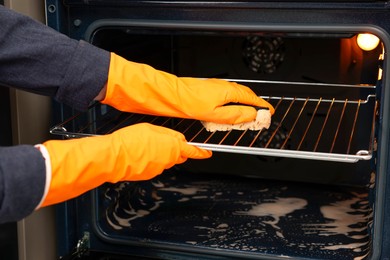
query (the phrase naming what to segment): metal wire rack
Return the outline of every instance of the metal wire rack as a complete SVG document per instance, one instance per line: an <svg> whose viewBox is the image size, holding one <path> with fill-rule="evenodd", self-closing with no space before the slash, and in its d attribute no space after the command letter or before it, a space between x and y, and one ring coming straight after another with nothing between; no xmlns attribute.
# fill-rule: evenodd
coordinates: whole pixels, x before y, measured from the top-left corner
<svg viewBox="0 0 390 260"><path fill-rule="evenodd" d="M370 160L375 149L375 137L374 132L378 107L375 94L368 94L365 99L352 100L331 98L289 97L261 96L275 106L275 111L270 128L259 131L246 130L246 131L233 130L225 132L207 132L199 120L161 117L120 112L109 107L100 105L93 106L87 114L83 113L78 114L53 127L50 131L53 134L62 135L68 138L76 138L88 136L108 134L116 130L129 125L145 122L174 129L184 134L189 143L203 148L218 152L236 153L254 155L345 162L353 163L362 160ZM341 87L351 87L349 84ZM376 88L371 85L367 88Z"/></svg>

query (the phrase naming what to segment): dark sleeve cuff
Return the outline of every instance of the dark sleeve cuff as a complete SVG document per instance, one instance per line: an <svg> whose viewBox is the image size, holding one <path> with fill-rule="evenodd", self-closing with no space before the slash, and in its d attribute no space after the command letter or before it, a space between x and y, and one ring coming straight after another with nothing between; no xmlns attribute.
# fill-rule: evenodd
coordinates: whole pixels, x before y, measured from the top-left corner
<svg viewBox="0 0 390 260"><path fill-rule="evenodd" d="M68 66L68 70L63 81L63 85L59 87L58 91L55 98L60 102L71 105L74 108L81 111L86 110L93 100L98 94L107 82L110 58L110 53L94 46L84 41L80 41L74 52L71 62Z"/></svg>
<svg viewBox="0 0 390 260"><path fill-rule="evenodd" d="M21 146L7 147L0 147L0 223L19 221L32 213L35 209L41 200L43 195L46 179L46 175L45 162L39 150L29 145L19 145Z"/></svg>

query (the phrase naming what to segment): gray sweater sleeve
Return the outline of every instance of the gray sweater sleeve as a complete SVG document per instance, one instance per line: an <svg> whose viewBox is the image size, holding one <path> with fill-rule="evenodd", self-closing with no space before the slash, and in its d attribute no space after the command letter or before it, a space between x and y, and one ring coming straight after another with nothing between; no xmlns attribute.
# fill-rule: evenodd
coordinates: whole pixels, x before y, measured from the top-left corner
<svg viewBox="0 0 390 260"><path fill-rule="evenodd" d="M110 55L107 51L98 48L84 41L76 41L34 20L10 10L0 5L0 85L17 88L40 94L51 96L60 102L67 104L78 110L85 110L107 81Z"/></svg>
<svg viewBox="0 0 390 260"><path fill-rule="evenodd" d="M109 62L109 53L83 41L73 40L32 19L14 12L0 5L0 85L17 88L52 97L60 102L68 104L78 110L85 110L107 81ZM0 223L19 220L27 216L33 211L40 201L44 192L46 173L44 159L39 151L31 145L10 147L0 147Z"/></svg>
<svg viewBox="0 0 390 260"><path fill-rule="evenodd" d="M20 220L32 213L42 198L46 180L45 167L45 163L40 151L34 147L29 145L20 145L22 146L6 147L0 147L0 223L2 223Z"/></svg>

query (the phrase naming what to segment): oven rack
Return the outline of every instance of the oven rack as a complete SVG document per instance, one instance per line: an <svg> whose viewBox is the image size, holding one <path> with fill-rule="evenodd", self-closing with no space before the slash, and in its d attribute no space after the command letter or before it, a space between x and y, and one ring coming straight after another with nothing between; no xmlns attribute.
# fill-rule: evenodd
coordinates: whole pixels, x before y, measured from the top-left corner
<svg viewBox="0 0 390 260"><path fill-rule="evenodd" d="M126 126L143 122L171 128L184 134L188 142L199 147L217 152L244 154L250 155L280 157L354 163L363 160L370 160L375 146L374 130L376 120L377 102L374 94L369 94L366 99L348 100L348 99L297 97L284 97L260 96L269 101L275 108L275 113L272 118L271 126L268 130L254 131L248 130L244 131L234 130L223 132L208 132L198 120L154 116L120 112L106 105L96 105L90 108L89 113L80 113L51 128L50 132L57 135L61 135L67 138L75 138L107 134ZM70 132L66 129L76 129Z"/></svg>

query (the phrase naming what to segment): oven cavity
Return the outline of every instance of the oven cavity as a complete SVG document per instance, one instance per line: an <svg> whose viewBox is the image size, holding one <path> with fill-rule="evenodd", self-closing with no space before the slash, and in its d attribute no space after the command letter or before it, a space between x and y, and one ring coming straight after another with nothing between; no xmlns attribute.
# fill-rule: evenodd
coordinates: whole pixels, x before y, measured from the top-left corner
<svg viewBox="0 0 390 260"><path fill-rule="evenodd" d="M125 126L145 122L173 129L184 134L189 143L213 151L212 159L205 160L190 160L167 171L150 181L106 184L93 191L88 199L75 207L81 209L83 205L91 207L92 231L98 238L114 247L118 246L122 252L131 254L141 249L149 256L165 259L218 258L256 259L260 258L285 259L369 259L374 245L373 241L374 211L376 203L378 148L378 127L380 120L382 85L383 47L382 43L370 51L363 50L357 45L358 30L342 32L327 31L321 26L321 31L259 30L232 27L228 29L198 28L191 23L170 24L158 23L127 24L122 21L117 27L111 20L108 26L98 26L85 34L91 43L136 62L146 63L158 69L184 77L217 78L245 85L274 106L275 110L269 129L219 132L207 132L200 121L188 119L161 117L120 112L106 105L93 104L87 113L73 114L52 128L50 132L69 138L108 134Z"/></svg>

